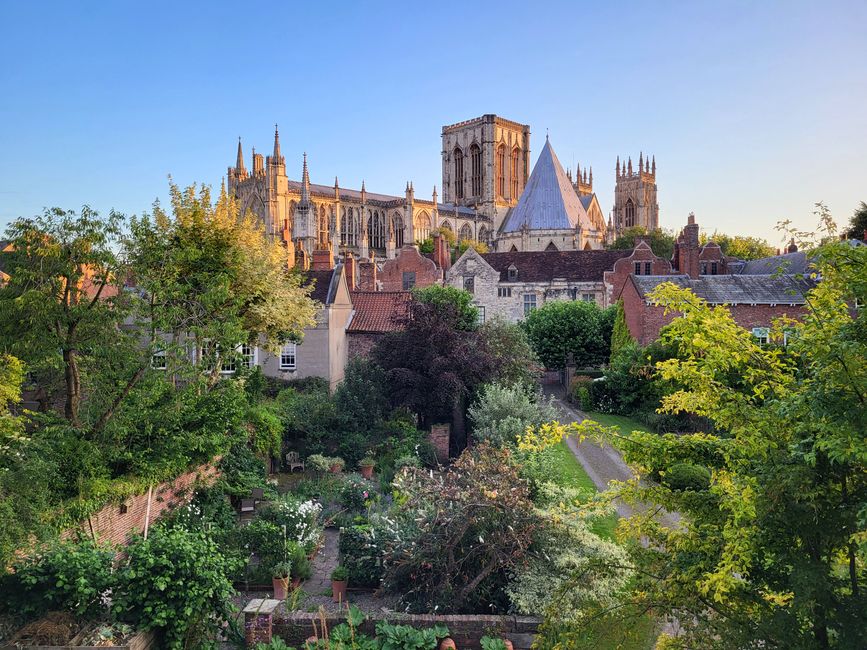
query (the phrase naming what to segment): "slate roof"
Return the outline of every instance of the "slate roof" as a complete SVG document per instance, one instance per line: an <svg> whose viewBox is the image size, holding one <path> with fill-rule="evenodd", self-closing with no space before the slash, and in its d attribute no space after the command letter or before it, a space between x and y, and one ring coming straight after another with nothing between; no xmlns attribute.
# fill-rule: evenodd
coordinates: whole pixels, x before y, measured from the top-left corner
<svg viewBox="0 0 867 650"><path fill-rule="evenodd" d="M808 274L810 261L802 250L797 252L784 254L745 262L742 269L738 272L742 275L772 275L777 273L794 274Z"/></svg>
<svg viewBox="0 0 867 650"><path fill-rule="evenodd" d="M411 292L405 291L380 292L374 291L354 291L351 293L354 312L352 319L347 328L347 332L380 333L402 330L401 321L406 317L412 298Z"/></svg>
<svg viewBox="0 0 867 650"><path fill-rule="evenodd" d="M508 214L501 229L502 232L518 232L525 226L532 230L570 230L579 225L586 229L593 229L592 224L583 205L552 148L550 141L546 140L545 145L539 157L517 204Z"/></svg>
<svg viewBox="0 0 867 650"><path fill-rule="evenodd" d="M712 304L761 304L800 305L805 303L804 294L816 284L812 281L789 275L772 276L766 275L705 275L694 279L684 275L654 276L640 276L632 275L632 279L640 296L644 298L659 285L665 282L671 282L681 287L690 289L699 297Z"/></svg>
<svg viewBox="0 0 867 650"><path fill-rule="evenodd" d="M605 271L612 271L616 261L632 254L631 250L582 250L578 251L505 252L484 254L480 256L496 270L500 272L500 282L549 282L555 279L566 279L572 281L602 281ZM508 276L509 267L514 265L517 270L517 278L510 280Z"/></svg>
<svg viewBox="0 0 867 650"><path fill-rule="evenodd" d="M333 300L337 288L339 273L343 265L338 263L333 270L315 271L308 271L305 273L306 279L305 285L314 282L314 287L311 294L311 298L325 305L330 304Z"/></svg>

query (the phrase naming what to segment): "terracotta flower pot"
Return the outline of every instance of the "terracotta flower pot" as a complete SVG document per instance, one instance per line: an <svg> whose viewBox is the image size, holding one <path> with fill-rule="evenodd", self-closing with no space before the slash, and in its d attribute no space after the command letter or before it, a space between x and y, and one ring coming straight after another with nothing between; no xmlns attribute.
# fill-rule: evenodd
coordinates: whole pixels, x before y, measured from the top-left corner
<svg viewBox="0 0 867 650"><path fill-rule="evenodd" d="M512 643L509 639L502 639L506 649L507 650L514 650L514 647Z"/></svg>
<svg viewBox="0 0 867 650"><path fill-rule="evenodd" d="M314 635L307 638L305 642L305 648L308 649L315 648L318 642L318 638Z"/></svg>
<svg viewBox="0 0 867 650"><path fill-rule="evenodd" d="M293 591L299 588L301 583L301 579L296 577L291 580L291 588Z"/></svg>
<svg viewBox="0 0 867 650"><path fill-rule="evenodd" d="M338 581L332 580L332 598L334 603L341 602L341 603L346 601L347 581Z"/></svg>
<svg viewBox="0 0 867 650"><path fill-rule="evenodd" d="M337 474L341 473L342 469L342 468L340 464L335 464L330 467L330 472L336 474Z"/></svg>
<svg viewBox="0 0 867 650"><path fill-rule="evenodd" d="M439 650L456 650L456 646L454 641L449 637L442 639L439 645Z"/></svg>
<svg viewBox="0 0 867 650"><path fill-rule="evenodd" d="M272 583L274 594L274 598L277 600L283 600L287 598L287 594L289 583L289 578L273 577L272 579Z"/></svg>
<svg viewBox="0 0 867 650"><path fill-rule="evenodd" d="M374 465L360 465L360 473L363 477L370 480L373 476Z"/></svg>

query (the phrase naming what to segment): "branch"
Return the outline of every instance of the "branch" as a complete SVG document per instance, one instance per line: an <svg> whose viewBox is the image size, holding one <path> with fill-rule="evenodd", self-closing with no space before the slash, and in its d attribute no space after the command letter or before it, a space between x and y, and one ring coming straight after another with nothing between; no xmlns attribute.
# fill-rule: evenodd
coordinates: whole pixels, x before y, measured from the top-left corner
<svg viewBox="0 0 867 650"><path fill-rule="evenodd" d="M99 434L113 415L115 411L120 404L129 394L132 389L135 385L145 373L145 367L140 367L130 379L122 390L112 402L108 408L97 421L93 428L93 434Z"/></svg>

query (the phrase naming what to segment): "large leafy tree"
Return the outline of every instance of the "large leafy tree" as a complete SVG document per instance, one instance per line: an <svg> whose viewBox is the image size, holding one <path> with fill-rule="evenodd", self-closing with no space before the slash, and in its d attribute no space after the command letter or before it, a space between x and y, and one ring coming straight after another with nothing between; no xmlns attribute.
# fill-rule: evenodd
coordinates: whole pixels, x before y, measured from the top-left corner
<svg viewBox="0 0 867 650"><path fill-rule="evenodd" d="M561 369L571 360L580 368L594 367L604 363L609 356L611 334L614 322L615 312L613 308L602 310L594 302L584 301L551 301L530 313L523 323L530 343L544 366L550 369Z"/></svg>
<svg viewBox="0 0 867 650"><path fill-rule="evenodd" d="M663 259L667 260L671 259L674 249L675 237L672 232L660 229L656 229L649 231L642 226L634 226L623 230L619 236L610 244L606 246L610 250L631 250L635 245L639 237L647 237L648 243L655 254Z"/></svg>
<svg viewBox="0 0 867 650"><path fill-rule="evenodd" d="M715 231L710 235L702 233L699 243L704 244L712 241L718 244L723 254L744 260L754 260L772 256L776 254L776 250L764 239L754 237L737 235L733 236Z"/></svg>
<svg viewBox="0 0 867 650"><path fill-rule="evenodd" d="M854 212L850 220L849 227L846 232L847 236L851 239L867 240L867 203L861 201L859 206Z"/></svg>
<svg viewBox="0 0 867 650"><path fill-rule="evenodd" d="M450 285L428 285L430 286L413 289L413 298L420 303L431 305L438 310L442 310L448 318L450 312L454 312L458 316L457 326L466 330L476 330L478 323L478 308L472 304L473 296L469 292Z"/></svg>
<svg viewBox="0 0 867 650"><path fill-rule="evenodd" d="M417 415L422 429L436 422L452 421L452 447L459 451L465 444L465 408L478 386L489 381L494 375L498 366L498 360L491 352L477 330L465 330L465 317L454 305L414 302L403 330L389 334L377 344L372 353L373 360L385 370L390 401L393 407L405 406Z"/></svg>
<svg viewBox="0 0 867 650"><path fill-rule="evenodd" d="M96 374L106 346L111 346L117 352L131 342L131 335L120 327L130 308L130 299L121 289L125 276L122 263L117 253L122 232L123 216L113 212L105 219L86 205L79 213L53 208L34 218L17 220L9 226L7 233L11 241L11 250L6 253L5 271L10 278L0 290L0 345L24 360L32 371L46 377L58 371L63 375L65 417L75 426L79 425L84 373Z"/></svg>
<svg viewBox="0 0 867 650"><path fill-rule="evenodd" d="M531 345L525 331L519 324L510 322L499 316L495 316L479 327L479 333L490 351L498 360L499 366L497 374L497 382L508 385L521 385L535 388L542 369L539 359Z"/></svg>
<svg viewBox="0 0 867 650"><path fill-rule="evenodd" d="M820 247L814 254L821 281L809 294L803 322L779 321L772 330L771 339L789 346L763 346L736 324L726 307L713 307L675 285L661 285L652 298L667 309L683 313L665 331L665 341L678 347L679 355L658 364L659 375L680 387L662 398L662 411L695 413L710 418L720 433L659 436L638 431L624 434L589 423L579 426L580 432L601 435L621 448L627 461L644 474L659 476L659 483L633 481L617 488L625 501L650 503L683 516L680 526L662 526L653 516L655 507L633 517L628 528L643 544L636 544L633 557L640 575L625 611L656 610L675 617L682 627L681 637L669 641L669 647L861 648L867 646L867 434L867 311L853 307L867 301L867 249L839 242ZM709 469L710 480L684 482L685 468L694 477Z"/></svg>

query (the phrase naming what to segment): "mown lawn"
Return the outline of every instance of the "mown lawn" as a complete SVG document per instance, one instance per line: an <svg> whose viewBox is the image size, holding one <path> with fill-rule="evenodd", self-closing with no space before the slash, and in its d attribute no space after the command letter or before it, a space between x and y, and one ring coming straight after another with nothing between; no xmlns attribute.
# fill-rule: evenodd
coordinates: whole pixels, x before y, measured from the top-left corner
<svg viewBox="0 0 867 650"><path fill-rule="evenodd" d="M597 492L595 485L569 447L564 439L554 448L552 454L555 460L551 478L559 484L583 490L590 494ZM656 623L651 616L647 615L630 622L629 639L624 639L613 630L610 638L598 638L596 645L596 650L650 650L654 647L658 634ZM626 430L648 430L644 426L628 417L593 412L587 413L588 417L606 426L616 426ZM618 518L615 512L595 522L591 528L594 532L602 537L613 541Z"/></svg>

